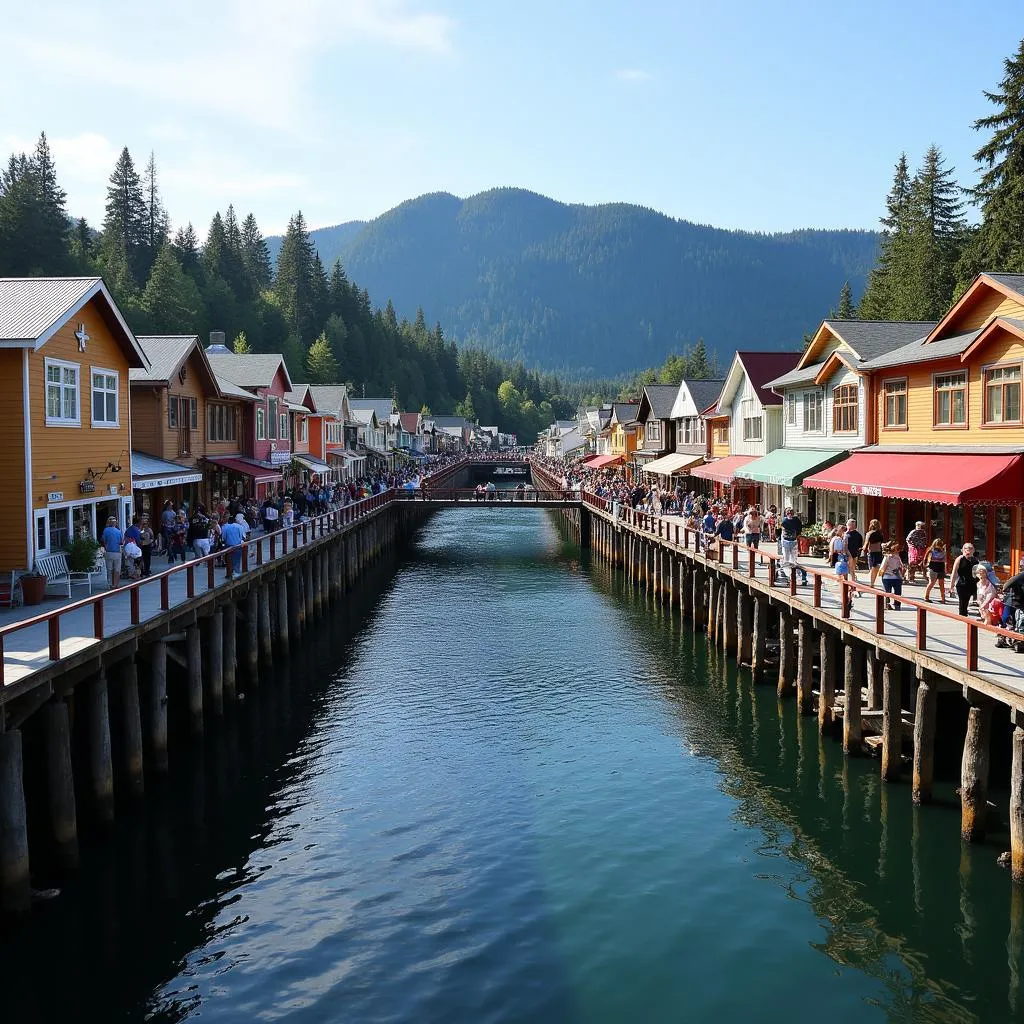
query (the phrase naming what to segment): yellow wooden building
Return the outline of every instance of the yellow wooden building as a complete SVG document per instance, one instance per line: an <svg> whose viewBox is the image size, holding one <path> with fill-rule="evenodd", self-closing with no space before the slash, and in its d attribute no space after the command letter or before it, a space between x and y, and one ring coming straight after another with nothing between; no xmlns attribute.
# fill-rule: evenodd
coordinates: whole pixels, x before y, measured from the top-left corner
<svg viewBox="0 0 1024 1024"><path fill-rule="evenodd" d="M0 571L28 570L37 557L59 550L73 536L84 530L95 536L112 515L123 528L132 508L131 435L129 404L129 369L148 365L145 356L101 279L95 278L0 279L0 385L8 394L3 409L5 443L0 450L0 466L9 498L9 527L0 532Z"/></svg>

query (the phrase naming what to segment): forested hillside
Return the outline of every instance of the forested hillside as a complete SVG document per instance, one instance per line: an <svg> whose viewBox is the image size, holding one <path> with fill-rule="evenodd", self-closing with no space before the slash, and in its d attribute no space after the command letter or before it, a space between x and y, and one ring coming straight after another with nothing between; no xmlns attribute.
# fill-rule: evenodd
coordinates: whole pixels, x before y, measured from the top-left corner
<svg viewBox="0 0 1024 1024"><path fill-rule="evenodd" d="M363 226L356 222L311 232L325 260L340 256L349 273L376 294L392 298L399 315L412 316L420 304L458 340L479 344L496 356L579 377L615 375L662 362L667 352L685 349L703 336L711 353L726 362L736 348L776 348L794 345L834 303L845 280L860 292L877 254L877 234L865 231L802 231L773 235L728 231L676 220L646 208L622 204L589 207L563 204L528 191L505 188L461 199L446 193L426 195L403 204Z"/></svg>

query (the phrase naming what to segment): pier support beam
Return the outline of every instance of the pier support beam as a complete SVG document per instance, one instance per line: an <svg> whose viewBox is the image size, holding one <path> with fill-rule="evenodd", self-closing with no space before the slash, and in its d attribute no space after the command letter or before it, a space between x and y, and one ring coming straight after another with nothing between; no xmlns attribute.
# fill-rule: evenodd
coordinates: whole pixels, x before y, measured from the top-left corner
<svg viewBox="0 0 1024 1024"><path fill-rule="evenodd" d="M819 690L818 713L819 732L824 733L834 725L834 712L837 671L837 639L835 631L823 626L819 640Z"/></svg>
<svg viewBox="0 0 1024 1024"><path fill-rule="evenodd" d="M124 753L124 766L127 791L132 798L139 799L144 795L145 786L144 780L143 743L137 666L134 657L130 657L122 664L120 680L120 699Z"/></svg>
<svg viewBox="0 0 1024 1024"><path fill-rule="evenodd" d="M223 715L223 675L224 629L223 612L219 609L213 612L209 619L208 634L209 649L208 654L208 678L206 682L208 701L212 713L218 717Z"/></svg>
<svg viewBox="0 0 1024 1024"><path fill-rule="evenodd" d="M301 615L301 620L303 631L307 628L313 620L316 613L315 604L316 600L315 595L313 565L314 556L306 558L302 567L304 587L304 600Z"/></svg>
<svg viewBox="0 0 1024 1024"><path fill-rule="evenodd" d="M77 868L79 859L77 828L77 817L71 749L69 718L67 704L62 700L53 700L41 710L46 749L47 803L49 829L56 864L61 871L72 871Z"/></svg>
<svg viewBox="0 0 1024 1024"><path fill-rule="evenodd" d="M737 587L736 610L738 637L737 659L740 665L751 666L753 659L753 599L748 591L743 587Z"/></svg>
<svg viewBox="0 0 1024 1024"><path fill-rule="evenodd" d="M149 685L148 704L149 760L151 770L159 774L166 774L168 770L167 668L167 643L159 639L151 646L149 654Z"/></svg>
<svg viewBox="0 0 1024 1024"><path fill-rule="evenodd" d="M0 906L7 913L25 913L29 911L31 900L27 819L23 780L22 734L19 730L0 732Z"/></svg>
<svg viewBox="0 0 1024 1024"><path fill-rule="evenodd" d="M779 657L777 691L778 697L783 698L793 693L795 684L796 661L793 634L793 616L787 607L781 607L779 613Z"/></svg>
<svg viewBox="0 0 1024 1024"><path fill-rule="evenodd" d="M259 644L257 648L258 655L247 651L252 681L258 679L258 657L262 658L265 664L269 664L272 658L273 648L273 640L271 622L271 587L265 583L251 589L247 605L247 614L250 619L247 635L250 640L256 640L255 631L258 630ZM255 619L252 615L255 607Z"/></svg>
<svg viewBox="0 0 1024 1024"><path fill-rule="evenodd" d="M799 714L808 716L815 713L813 697L813 677L812 673L814 650L816 645L811 618L801 614L798 618L798 642L797 689Z"/></svg>
<svg viewBox="0 0 1024 1024"><path fill-rule="evenodd" d="M883 666L873 649L865 654L865 663L867 678L867 709L871 711L881 710L883 706Z"/></svg>
<svg viewBox="0 0 1024 1024"><path fill-rule="evenodd" d="M233 702L236 696L237 646L237 611L233 600L229 600L223 608L223 689L225 699L229 702Z"/></svg>
<svg viewBox="0 0 1024 1024"><path fill-rule="evenodd" d="M968 689L965 696L969 704L967 731L964 743L961 776L961 794L962 810L961 833L962 840L968 842L979 842L985 837L986 825L991 731L993 709L991 701L983 695Z"/></svg>
<svg viewBox="0 0 1024 1024"><path fill-rule="evenodd" d="M937 706L937 688L935 679L926 670L919 668L915 708L913 766L913 800L916 805L931 802L932 797L934 768L934 749L936 730Z"/></svg>
<svg viewBox="0 0 1024 1024"><path fill-rule="evenodd" d="M99 673L85 686L88 744L89 784L97 819L105 824L114 821L114 795L108 689L105 669L101 668Z"/></svg>
<svg viewBox="0 0 1024 1024"><path fill-rule="evenodd" d="M300 591L302 587L301 568L297 567L291 572L286 574L286 580L288 611L288 628L290 641L297 643L302 633L301 600Z"/></svg>
<svg viewBox="0 0 1024 1024"><path fill-rule="evenodd" d="M882 736L881 775L884 782L899 781L902 769L902 676L900 663L890 656L880 660L882 667L883 707Z"/></svg>
<svg viewBox="0 0 1024 1024"><path fill-rule="evenodd" d="M752 655L751 668L756 683L764 678L766 663L768 622L768 604L767 599L756 593L753 597Z"/></svg>
<svg viewBox="0 0 1024 1024"><path fill-rule="evenodd" d="M706 573L702 566L695 566L691 574L692 580L692 616L695 629L703 629L707 621L706 590Z"/></svg>
<svg viewBox="0 0 1024 1024"><path fill-rule="evenodd" d="M193 736L201 736L204 730L203 713L203 688L202 649L200 629L197 624L186 627L185 636L187 675L188 705L190 731Z"/></svg>
<svg viewBox="0 0 1024 1024"><path fill-rule="evenodd" d="M290 596L286 573L280 572L277 577L276 583L277 591L277 644L279 651L283 654L288 654L290 636L289 638L290 621L289 612Z"/></svg>
<svg viewBox="0 0 1024 1024"><path fill-rule="evenodd" d="M1011 849L1011 872L1014 881L1019 884L1024 883L1024 712L1015 710L1011 713L1013 726L1010 801L1009 808Z"/></svg>
<svg viewBox="0 0 1024 1024"><path fill-rule="evenodd" d="M738 651L738 606L737 591L730 581L726 579L722 584L722 625L724 637L724 647L727 654L736 655Z"/></svg>
<svg viewBox="0 0 1024 1024"><path fill-rule="evenodd" d="M865 652L858 640L847 639L844 649L844 705L843 728L843 751L848 754L860 754L862 749L862 686Z"/></svg>

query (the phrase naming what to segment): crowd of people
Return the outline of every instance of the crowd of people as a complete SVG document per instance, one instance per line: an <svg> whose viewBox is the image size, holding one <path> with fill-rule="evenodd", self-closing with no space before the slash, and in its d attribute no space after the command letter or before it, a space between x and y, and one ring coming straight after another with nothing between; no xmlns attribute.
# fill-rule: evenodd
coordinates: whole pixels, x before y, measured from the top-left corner
<svg viewBox="0 0 1024 1024"><path fill-rule="evenodd" d="M940 605L955 596L960 616L969 617L974 611L981 622L1024 632L1024 558L1016 575L1001 584L991 563L980 558L971 542L964 542L954 558L943 538L930 538L924 522L917 521L905 538L886 537L879 520L871 520L863 533L854 518L840 523L823 522L820 533L830 567L838 580L875 587L880 581L887 610L901 611L904 583L915 583L919 577L924 586L924 600L930 603L936 591ZM679 484L675 488L629 480L622 469L590 469L577 460L534 457L534 462L557 479L565 490L590 492L611 502L615 516L623 506L659 515L676 514L684 518L685 525L696 532L699 547L707 551L721 541L739 541L758 549L763 541L776 549L780 557L774 564L778 581L788 581L787 573L796 573L799 585L807 585L808 575L800 560L800 541L806 525L792 507L742 505L725 498L696 494ZM852 588L839 588L847 603L858 593ZM1008 647L1007 639L999 636L997 646ZM1018 642L1015 649L1024 654L1024 642Z"/></svg>

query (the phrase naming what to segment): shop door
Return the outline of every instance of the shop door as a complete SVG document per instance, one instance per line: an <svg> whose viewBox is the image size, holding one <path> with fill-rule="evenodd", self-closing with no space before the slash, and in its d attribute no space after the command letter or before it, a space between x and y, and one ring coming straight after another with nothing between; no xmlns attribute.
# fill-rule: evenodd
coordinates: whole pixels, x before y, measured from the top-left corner
<svg viewBox="0 0 1024 1024"><path fill-rule="evenodd" d="M903 502L903 510L902 537L906 537L909 532L915 528L916 522L921 521L925 523L926 530L929 524L928 507L923 501L908 501Z"/></svg>
<svg viewBox="0 0 1024 1024"><path fill-rule="evenodd" d="M113 516L117 522L118 528L124 529L124 524L121 519L121 498L114 497L107 500L101 500L96 503L96 522L97 538L101 536L103 531L106 527L108 517Z"/></svg>

